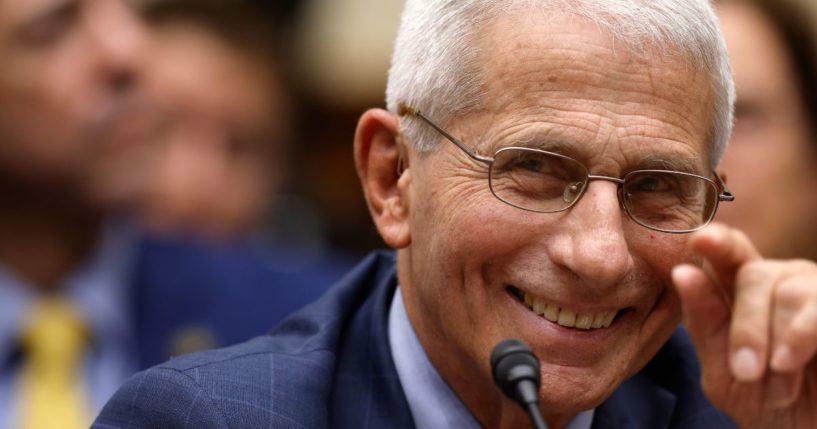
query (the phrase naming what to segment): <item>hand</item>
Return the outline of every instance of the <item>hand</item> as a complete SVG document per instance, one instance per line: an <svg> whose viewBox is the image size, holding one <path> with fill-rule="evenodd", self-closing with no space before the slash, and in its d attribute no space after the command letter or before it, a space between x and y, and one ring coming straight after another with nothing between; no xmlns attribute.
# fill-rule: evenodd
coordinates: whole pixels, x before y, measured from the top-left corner
<svg viewBox="0 0 817 429"><path fill-rule="evenodd" d="M702 386L713 404L728 414L743 428L817 428L817 266L814 262L799 260L783 261L763 260L745 234L722 225L713 225L691 236L689 244L692 250L704 259L704 266L680 265L673 270L672 277L682 301L685 323L696 348L702 368Z"/></svg>

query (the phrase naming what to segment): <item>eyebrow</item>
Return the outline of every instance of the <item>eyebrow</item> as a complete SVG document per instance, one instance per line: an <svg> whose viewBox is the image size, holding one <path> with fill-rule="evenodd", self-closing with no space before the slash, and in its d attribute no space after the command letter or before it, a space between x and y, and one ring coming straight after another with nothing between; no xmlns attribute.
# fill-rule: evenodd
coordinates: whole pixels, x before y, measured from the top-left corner
<svg viewBox="0 0 817 429"><path fill-rule="evenodd" d="M695 158L683 157L676 155L671 155L667 156L651 154L643 158L639 164L639 169L660 170L675 171L700 175L708 177L709 172L701 172L700 164Z"/></svg>
<svg viewBox="0 0 817 429"><path fill-rule="evenodd" d="M79 0L57 0L45 5L38 10L36 10L29 16L24 18L18 28L18 32L24 33L24 32L46 20L62 16L67 16L77 14L80 8Z"/></svg>
<svg viewBox="0 0 817 429"><path fill-rule="evenodd" d="M634 170L658 170L675 171L700 175L707 177L709 176L709 171L702 171L700 162L697 158L684 156L678 154L660 153L651 153L642 157L636 161ZM576 144L571 144L564 140L549 138L545 138L534 136L524 136L519 139L512 142L509 146L521 147L548 151L575 158L578 160L582 157L576 148Z"/></svg>
<svg viewBox="0 0 817 429"><path fill-rule="evenodd" d="M534 136L524 136L515 140L514 140L509 144L503 146L510 146L519 147L542 150L550 152L553 152L568 156L577 155L576 144L572 144L560 139Z"/></svg>

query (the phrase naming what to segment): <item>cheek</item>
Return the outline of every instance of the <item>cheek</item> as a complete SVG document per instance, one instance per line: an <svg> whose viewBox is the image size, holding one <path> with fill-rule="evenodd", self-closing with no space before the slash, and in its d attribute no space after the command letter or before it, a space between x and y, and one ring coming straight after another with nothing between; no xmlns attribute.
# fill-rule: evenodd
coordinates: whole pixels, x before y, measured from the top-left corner
<svg viewBox="0 0 817 429"><path fill-rule="evenodd" d="M449 176L431 180L435 183L422 183L418 180L414 180L415 188L413 195L411 208L412 224L412 246L443 255L447 258L461 259L465 255L489 251L491 244L501 243L503 217L511 215L504 212L504 204L495 199L488 188L487 181L474 178L451 179Z"/></svg>
<svg viewBox="0 0 817 429"><path fill-rule="evenodd" d="M629 363L630 367L629 374L632 375L645 366L648 362L666 342L681 323L681 307L680 300L674 288L668 283L660 299L644 322L640 332L641 337L637 349L632 353L633 358Z"/></svg>
<svg viewBox="0 0 817 429"><path fill-rule="evenodd" d="M510 233L519 227L508 222L519 210L496 200L487 189L484 193L480 186L488 186L483 181L457 189L442 191L427 190L425 199L416 202L411 206L412 226L412 244L409 250L412 262L412 283L423 290L423 304L428 310L433 309L443 330L461 330L459 337L480 336L481 326L496 326L491 296L495 293L486 282L485 268L519 245ZM463 343L476 343L476 337Z"/></svg>
<svg viewBox="0 0 817 429"><path fill-rule="evenodd" d="M654 297L655 301L643 316L643 321L638 333L639 340L632 342L632 369L636 370L643 366L666 341L680 322L681 316L681 310L679 298L672 283L671 272L676 265L683 263L701 264L701 259L693 254L687 247L688 235L670 235L655 232L649 234L647 239L642 242L635 241L633 246L642 266L639 271L648 276L640 282L643 288L653 284L655 288Z"/></svg>

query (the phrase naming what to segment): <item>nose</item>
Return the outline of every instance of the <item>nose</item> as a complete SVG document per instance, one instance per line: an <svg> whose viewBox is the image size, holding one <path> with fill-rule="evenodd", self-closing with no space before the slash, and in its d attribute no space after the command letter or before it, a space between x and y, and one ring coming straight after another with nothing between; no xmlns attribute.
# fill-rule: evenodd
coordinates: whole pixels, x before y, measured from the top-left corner
<svg viewBox="0 0 817 429"><path fill-rule="evenodd" d="M581 199L565 214L550 250L550 256L553 263L570 271L588 285L601 288L612 287L619 283L633 266L633 260L625 234L624 227L625 215L620 207L616 183L601 181L592 181Z"/></svg>
<svg viewBox="0 0 817 429"><path fill-rule="evenodd" d="M147 42L147 33L143 23L132 7L121 0L92 0L93 5L89 9L89 26L90 36L96 49L99 71L109 88L116 92L128 92L141 76Z"/></svg>

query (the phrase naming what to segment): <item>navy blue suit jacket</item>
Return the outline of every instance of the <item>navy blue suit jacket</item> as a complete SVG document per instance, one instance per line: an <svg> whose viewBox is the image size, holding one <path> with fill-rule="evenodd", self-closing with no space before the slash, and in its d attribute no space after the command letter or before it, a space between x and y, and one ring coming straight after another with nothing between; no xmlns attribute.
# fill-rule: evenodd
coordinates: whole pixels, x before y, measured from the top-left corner
<svg viewBox="0 0 817 429"><path fill-rule="evenodd" d="M369 257L319 300L287 319L270 334L230 348L184 356L135 375L108 403L94 425L96 429L126 428L413 428L414 424L393 363L387 337L387 313L396 285L394 256L390 253L379 253ZM714 408L704 397L699 387L699 372L692 348L683 332L679 330L643 371L624 383L596 412L592 428L715 428L734 427L730 420Z"/></svg>
<svg viewBox="0 0 817 429"><path fill-rule="evenodd" d="M138 243L129 285L131 316L136 351L140 370L156 365L176 354L200 347L214 348L239 343L268 331L271 326L321 296L352 264L337 258L310 258L293 249L264 245L252 245L245 242L227 242L215 243L182 238L143 236Z"/></svg>

